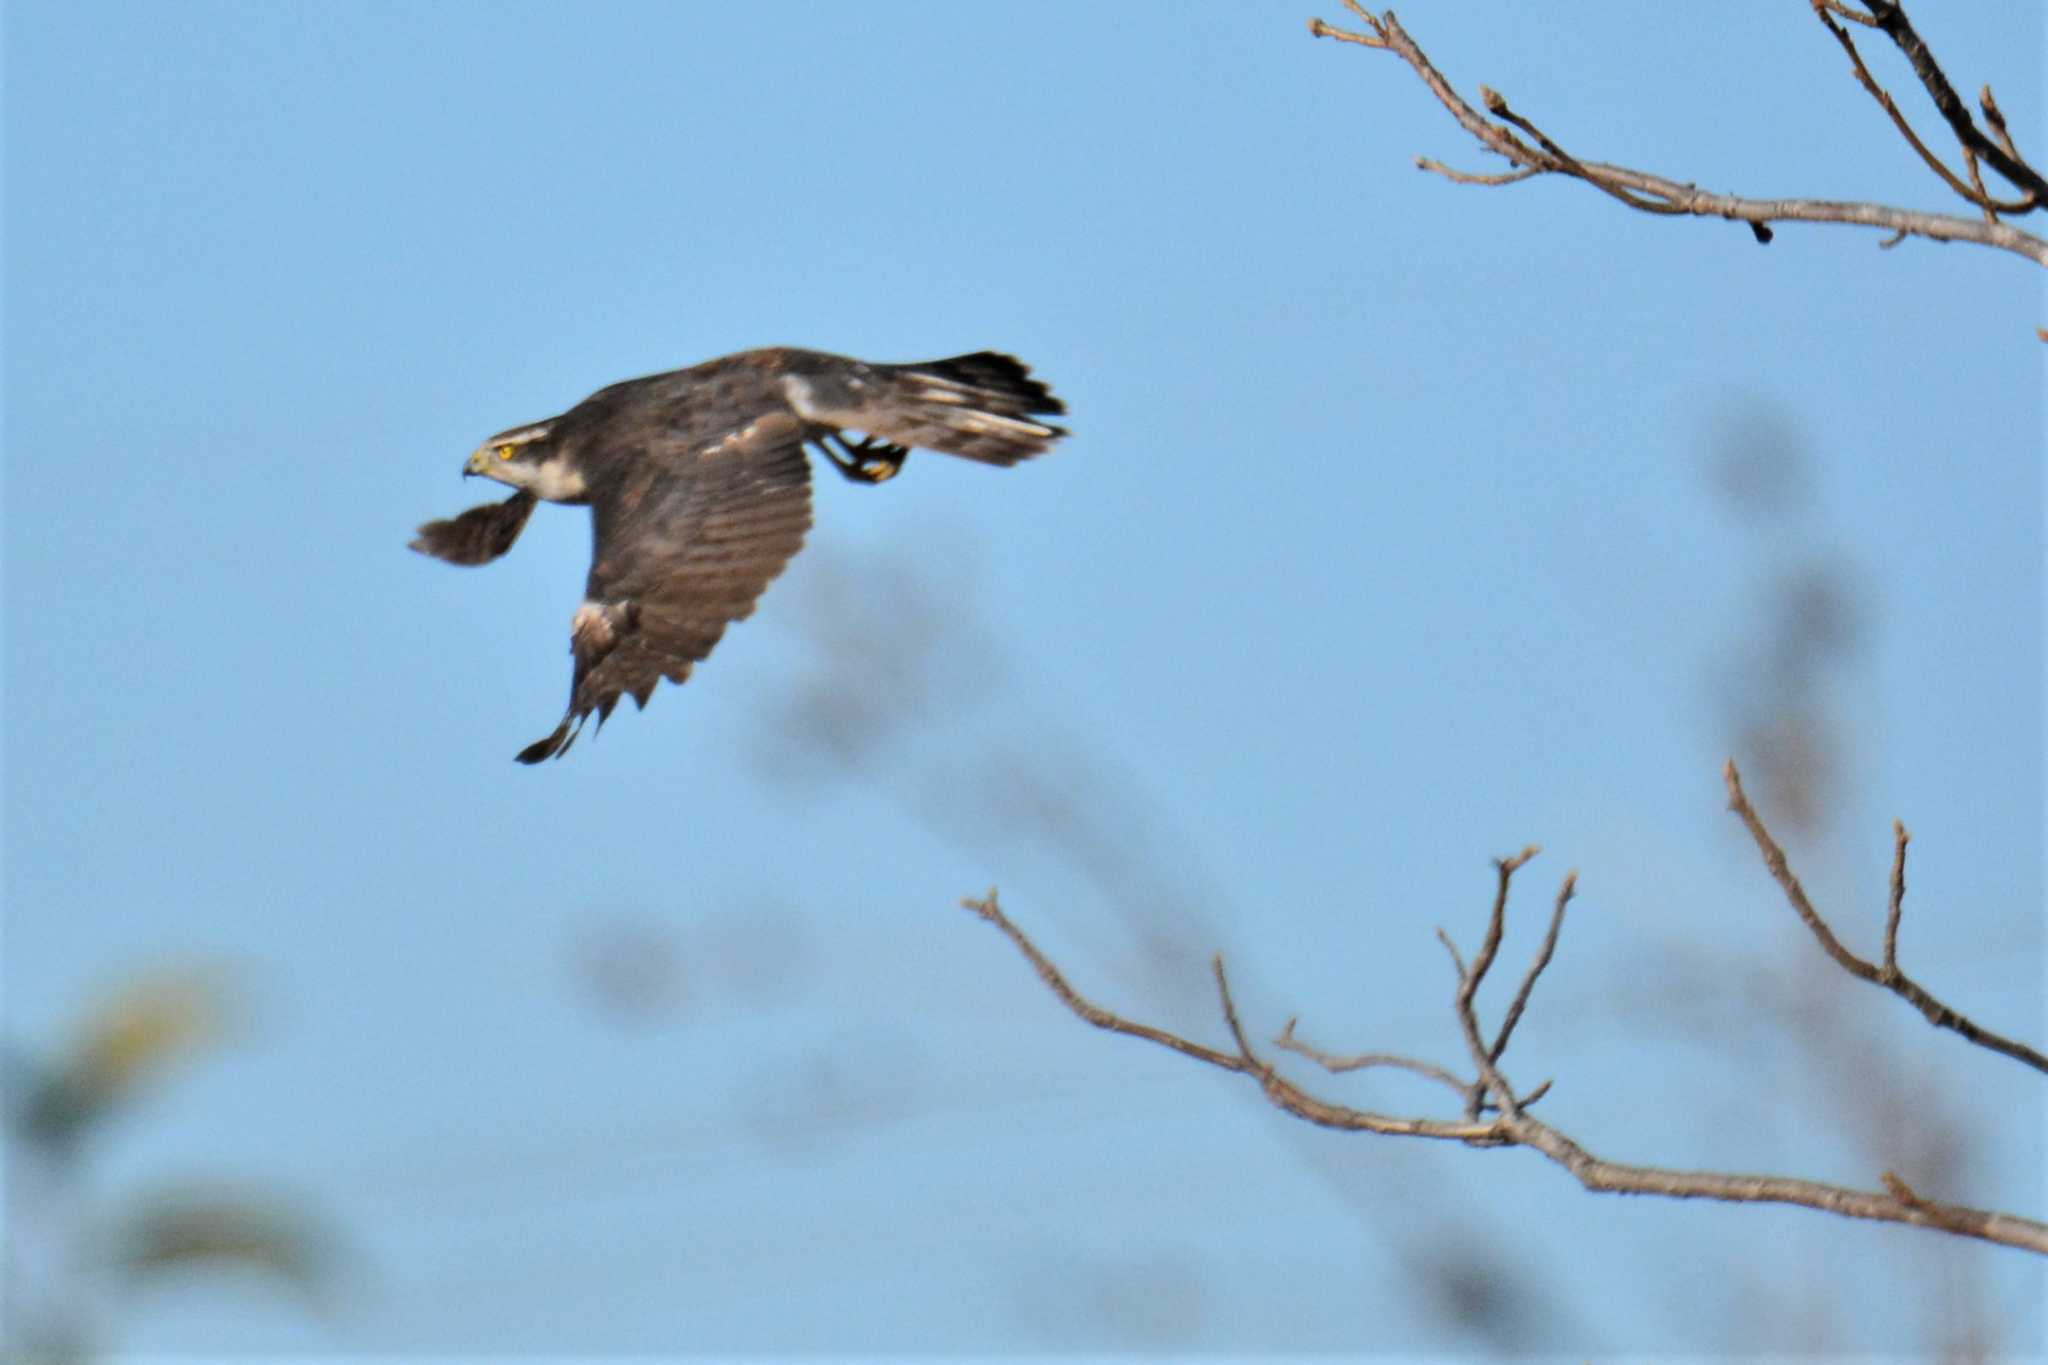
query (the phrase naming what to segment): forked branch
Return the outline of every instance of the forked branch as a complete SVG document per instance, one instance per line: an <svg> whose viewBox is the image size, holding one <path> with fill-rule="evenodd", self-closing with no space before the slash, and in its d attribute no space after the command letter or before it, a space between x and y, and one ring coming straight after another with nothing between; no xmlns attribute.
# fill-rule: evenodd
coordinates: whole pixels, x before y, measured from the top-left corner
<svg viewBox="0 0 2048 1365"><path fill-rule="evenodd" d="M1460 125L1486 149L1510 161L1516 169L1496 175L1458 171L1429 158L1416 158L1418 167L1463 184L1503 185L1550 173L1580 180L1639 211L1670 216L1718 217L1746 224L1760 243L1772 240L1771 223L1785 221L1844 223L1889 231L1888 246L1908 236L1940 241L1966 241L2010 251L2048 267L2048 240L2009 225L1998 215L2031 212L2048 205L2048 181L2020 155L1988 86L1979 98L1987 133L1964 105L1900 6L1890 0L1860 0L1860 11L1845 0L1810 0L1817 17L1849 55L1854 76L1872 94L1913 150L1953 191L1980 212L1974 217L1918 211L1869 202L1808 199L1764 199L1712 192L1649 172L1578 158L1510 106L1504 95L1481 86L1482 113L1458 93L1390 12L1373 14L1358 0L1341 0L1365 25L1363 30L1342 29L1315 18L1309 24L1311 35L1393 53L1405 62ZM1965 174L1954 173L1916 134L1896 104L1870 74L1840 17L1887 34L1903 53L1960 144ZM2018 198L1995 198L1983 186L1980 164L2013 183Z"/></svg>
<svg viewBox="0 0 2048 1365"><path fill-rule="evenodd" d="M1402 1115L1344 1105L1319 1097L1284 1075L1253 1047L1240 1018L1220 955L1211 964L1230 1047L1216 1048L1118 1014L1084 998L1002 909L995 891L961 903L1006 935L1070 1012L1098 1028L1139 1038L1255 1082L1268 1102L1308 1122L1338 1130L1457 1141L1475 1147L1525 1146L1551 1159L1591 1191L1799 1206L1854 1218L1929 1228L2048 1255L2048 1224L2010 1214L1928 1199L1891 1170L1880 1173L1877 1189L1859 1189L1785 1177L1672 1169L1615 1162L1594 1155L1562 1130L1533 1116L1529 1108L1551 1088L1548 1080L1520 1095L1499 1065L1540 977L1554 955L1577 874L1567 874L1556 897L1547 933L1492 1037L1480 1022L1477 997L1499 954L1513 877L1538 852L1533 846L1496 862L1496 891L1479 950L1468 964L1449 936L1439 929L1457 978L1451 1005L1473 1074L1469 1080L1438 1064L1387 1052L1333 1055L1299 1039L1292 1019L1274 1041L1275 1048L1302 1056L1333 1074L1377 1067L1402 1069L1440 1084L1457 1095L1464 1112L1459 1119ZM1740 792L1732 765L1727 771L1739 813L1758 839L1766 860L1800 913L1839 961L1870 966L1843 948L1813 911L1775 844ZM1905 833L1899 831L1885 969L1897 982L1894 941L1903 888ZM1964 1035L1987 1047L2004 1042L1971 1027ZM2019 1056L2030 1051L2009 1043L1998 1049Z"/></svg>
<svg viewBox="0 0 2048 1365"><path fill-rule="evenodd" d="M1897 966L1897 941L1905 890L1906 849L1911 837L1903 824L1894 821L1894 850L1882 963L1874 963L1846 948L1815 908L1782 850L1748 799L1735 764L1730 760L1723 769L1731 809L1742 821L1758 848L1767 869L1794 911L1830 958L1851 975L1886 989L1915 1006L1933 1026L1952 1030L1973 1044L2003 1054L2048 1075L2048 1058L2035 1048L1982 1028L1932 995Z"/></svg>

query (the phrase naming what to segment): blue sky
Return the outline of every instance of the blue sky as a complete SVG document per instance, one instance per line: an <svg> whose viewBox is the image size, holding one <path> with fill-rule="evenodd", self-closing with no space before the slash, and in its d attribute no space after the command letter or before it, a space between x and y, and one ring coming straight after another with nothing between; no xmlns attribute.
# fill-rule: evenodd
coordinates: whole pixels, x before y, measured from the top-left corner
<svg viewBox="0 0 2048 1365"><path fill-rule="evenodd" d="M1668 1353L1936 1350L1945 1322L1980 1314L2007 1352L2042 1351L2042 1275L2020 1257L1797 1213L1592 1199L1534 1157L1338 1137L1289 1124L1241 1083L1079 1026L957 898L992 886L1085 991L1131 1013L1220 1040L1204 959L1226 953L1255 1031L1458 1060L1438 926L1476 942L1496 856L1537 841L1508 951L1524 954L1567 867L1583 892L1509 1074L1557 1077L1550 1119L1614 1158L1872 1183L1908 1125L1870 1096L1954 1116L1953 1197L2041 1216L2042 1108L2022 1077L1820 971L1724 809L1718 769L1789 686L1824 726L1834 777L1794 856L1846 938L1874 950L1895 815L1915 831L1907 966L1991 1028L2042 1037L2041 293L2019 258L1786 224L1768 249L1737 225L1650 220L1569 184L1471 190L1416 173L1414 155L1494 170L1392 58L1308 38L1309 5L15 4L5 10L5 1030L45 1050L123 979L179 962L220 965L245 1001L238 1035L149 1093L93 1151L95 1207L185 1173L254 1182L319 1211L347 1250L327 1309L312 1315L243 1281L196 1279L104 1311L104 1340L126 1352L1229 1351ZM810 547L694 677L537 772L509 760L559 715L588 518L546 506L507 560L461 571L406 552L412 526L478 500L456 475L475 441L622 379L768 343L910 360L990 347L1021 355L1071 406L1072 440L1010 473L920 454L879 490L820 480ZM1643 25L1637 5L1404 7L1403 21L1463 91L1491 84L1576 152L1743 192L1945 205L1800 3ZM1992 81L2023 146L2043 147L2038 14L1922 16L1959 87ZM1789 584L1821 584L1854 628L1833 654L1772 652ZM1376 1077L1326 1087L1356 1102L1423 1108L1437 1098ZM1444 1309L1459 1276L1492 1287L1491 1317ZM1782 491L1763 503L1718 493L1732 467ZM1879 65L1917 118L1925 103L1892 61Z"/></svg>

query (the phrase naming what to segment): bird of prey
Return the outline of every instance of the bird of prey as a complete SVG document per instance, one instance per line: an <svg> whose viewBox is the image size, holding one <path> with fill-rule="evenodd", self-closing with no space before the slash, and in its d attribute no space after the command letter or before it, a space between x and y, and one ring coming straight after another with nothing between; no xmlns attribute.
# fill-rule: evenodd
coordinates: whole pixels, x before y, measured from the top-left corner
<svg viewBox="0 0 2048 1365"><path fill-rule="evenodd" d="M564 754L593 712L600 728L624 695L643 707L662 678L680 684L796 554L810 525L808 446L851 481L877 485L896 474L913 445L1004 468L1041 453L1067 433L1039 418L1064 413L1064 405L1015 358L990 351L913 364L877 364L806 350L772 347L605 387L559 416L506 429L469 455L464 474L485 476L517 489L510 498L421 526L411 548L458 565L483 564L508 552L539 499L592 508L594 547L585 593L569 625L573 670L567 710L557 728L516 755L528 765Z"/></svg>

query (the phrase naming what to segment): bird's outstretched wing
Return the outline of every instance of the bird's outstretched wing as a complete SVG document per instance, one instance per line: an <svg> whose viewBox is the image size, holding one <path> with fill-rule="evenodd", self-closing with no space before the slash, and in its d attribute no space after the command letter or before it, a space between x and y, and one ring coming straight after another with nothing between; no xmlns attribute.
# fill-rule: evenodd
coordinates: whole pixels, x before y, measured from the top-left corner
<svg viewBox="0 0 2048 1365"><path fill-rule="evenodd" d="M505 554L516 540L536 505L536 495L522 489L506 500L475 507L453 518L431 521L421 525L409 548L460 565L483 564Z"/></svg>
<svg viewBox="0 0 2048 1365"><path fill-rule="evenodd" d="M747 617L764 590L800 548L810 524L809 467L804 447L807 427L792 414L776 411L707 441L662 440L616 485L593 492L594 556L583 602L572 621L573 677L568 707L557 730L518 753L519 762L534 763L565 753L587 718L595 712L600 727L624 695L643 707L661 679L682 683L695 662L708 656L729 623Z"/></svg>

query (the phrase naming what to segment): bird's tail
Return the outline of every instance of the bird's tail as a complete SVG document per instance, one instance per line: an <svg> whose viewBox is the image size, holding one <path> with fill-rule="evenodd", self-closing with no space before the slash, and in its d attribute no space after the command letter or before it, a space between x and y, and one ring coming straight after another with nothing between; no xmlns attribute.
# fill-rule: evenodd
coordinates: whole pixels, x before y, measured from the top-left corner
<svg viewBox="0 0 2048 1365"><path fill-rule="evenodd" d="M1067 432L1037 418L1064 413L1064 405L1014 357L994 352L979 352L946 359L912 364L871 366L871 375L882 382L868 387L855 402L830 415L838 426L859 430L899 446L925 448L999 466L1009 466L1043 452Z"/></svg>

